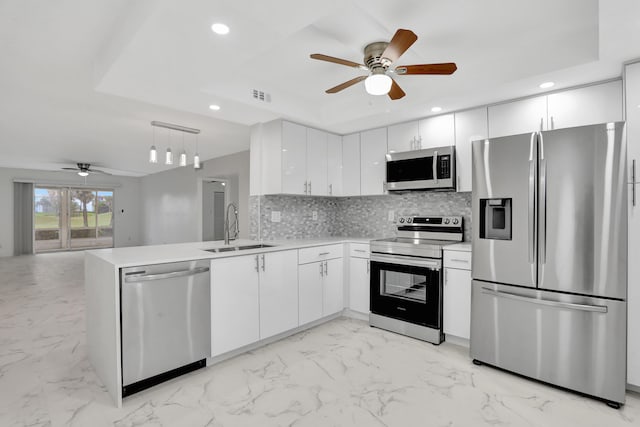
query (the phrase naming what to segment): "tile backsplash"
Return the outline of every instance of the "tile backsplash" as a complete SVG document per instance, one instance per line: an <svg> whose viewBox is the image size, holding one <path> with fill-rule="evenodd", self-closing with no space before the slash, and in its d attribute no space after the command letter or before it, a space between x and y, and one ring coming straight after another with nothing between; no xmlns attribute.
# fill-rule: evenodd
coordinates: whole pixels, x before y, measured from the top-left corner
<svg viewBox="0 0 640 427"><path fill-rule="evenodd" d="M254 239L296 239L341 236L375 238L394 236L396 231L395 223L389 220L389 212L393 211L394 217L413 215L460 215L464 217L464 241L471 241L471 192L409 192L408 193L371 196L343 197L344 198L284 195L250 196L250 237ZM273 211L280 212L281 222L272 222L272 216ZM314 210L317 214L317 219L313 219Z"/></svg>

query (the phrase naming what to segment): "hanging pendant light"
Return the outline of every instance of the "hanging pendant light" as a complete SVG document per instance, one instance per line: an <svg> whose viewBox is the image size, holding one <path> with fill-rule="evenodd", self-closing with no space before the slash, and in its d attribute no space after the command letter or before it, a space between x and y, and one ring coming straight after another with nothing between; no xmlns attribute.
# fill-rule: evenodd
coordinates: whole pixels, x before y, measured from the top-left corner
<svg viewBox="0 0 640 427"><path fill-rule="evenodd" d="M198 152L198 137L196 133L196 151L194 157L194 169L200 169L200 160Z"/></svg>
<svg viewBox="0 0 640 427"><path fill-rule="evenodd" d="M150 149L149 156L149 162L152 163L156 163L158 162L157 155L157 151L155 145L152 145Z"/></svg>
<svg viewBox="0 0 640 427"><path fill-rule="evenodd" d="M165 160L165 164L168 165L172 165L173 163L173 156L172 152L170 148L167 148L166 153Z"/></svg>
<svg viewBox="0 0 640 427"><path fill-rule="evenodd" d="M186 152L184 148L184 132L182 135L182 151L180 154L179 161L179 165L182 167L186 166L187 162L187 156Z"/></svg>

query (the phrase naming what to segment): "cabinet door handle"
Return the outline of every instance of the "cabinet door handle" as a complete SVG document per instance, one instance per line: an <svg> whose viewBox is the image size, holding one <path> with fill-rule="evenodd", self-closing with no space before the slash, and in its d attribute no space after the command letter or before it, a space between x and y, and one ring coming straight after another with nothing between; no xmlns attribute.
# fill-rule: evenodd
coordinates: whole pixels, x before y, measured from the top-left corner
<svg viewBox="0 0 640 427"><path fill-rule="evenodd" d="M365 253L366 251L362 249L354 249L355 252L360 252Z"/></svg>
<svg viewBox="0 0 640 427"><path fill-rule="evenodd" d="M329 195L332 195L332 184L329 184Z"/></svg>
<svg viewBox="0 0 640 427"><path fill-rule="evenodd" d="M321 277L324 276L323 271L324 273L323 265L322 261L319 265L320 267L320 275Z"/></svg>
<svg viewBox="0 0 640 427"><path fill-rule="evenodd" d="M329 252L322 252L318 254L320 255L318 256L323 256L328 255L331 253Z"/></svg>
<svg viewBox="0 0 640 427"><path fill-rule="evenodd" d="M312 189L311 185L312 185L311 181L310 180L308 186L309 190L309 193L307 194L311 195L312 193Z"/></svg>
<svg viewBox="0 0 640 427"><path fill-rule="evenodd" d="M261 255L262 259L262 270L264 273L265 269L265 264L266 266L265 259L265 254L263 254Z"/></svg>
<svg viewBox="0 0 640 427"><path fill-rule="evenodd" d="M324 272L325 276L328 276L328 263L326 260L324 263Z"/></svg>
<svg viewBox="0 0 640 427"><path fill-rule="evenodd" d="M449 261L455 262L468 263L468 260L464 259L455 259L453 258Z"/></svg>
<svg viewBox="0 0 640 427"><path fill-rule="evenodd" d="M367 274L370 274L370 260L367 260Z"/></svg>
<svg viewBox="0 0 640 427"><path fill-rule="evenodd" d="M306 180L304 183L304 190L305 196L308 192L308 185Z"/></svg>
<svg viewBox="0 0 640 427"><path fill-rule="evenodd" d="M634 158L632 161L632 206L636 206L636 161Z"/></svg>
<svg viewBox="0 0 640 427"><path fill-rule="evenodd" d="M445 267L444 272L444 285L446 286L448 283L448 277L447 270Z"/></svg>
<svg viewBox="0 0 640 427"><path fill-rule="evenodd" d="M257 255L255 255L255 261L256 263L255 268L256 272L259 272L259 256Z"/></svg>
<svg viewBox="0 0 640 427"><path fill-rule="evenodd" d="M418 136L417 141L417 147L418 149L422 149L422 140L421 136Z"/></svg>
<svg viewBox="0 0 640 427"><path fill-rule="evenodd" d="M543 127L543 118L541 118L540 121L540 131L544 130Z"/></svg>
<svg viewBox="0 0 640 427"><path fill-rule="evenodd" d="M555 129L554 128L554 120L553 116L550 117L551 125L551 130Z"/></svg>

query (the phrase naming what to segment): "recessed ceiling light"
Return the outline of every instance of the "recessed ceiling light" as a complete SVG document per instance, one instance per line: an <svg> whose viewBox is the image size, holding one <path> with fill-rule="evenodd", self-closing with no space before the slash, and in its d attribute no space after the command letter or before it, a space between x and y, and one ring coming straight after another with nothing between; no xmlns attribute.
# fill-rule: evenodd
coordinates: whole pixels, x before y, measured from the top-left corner
<svg viewBox="0 0 640 427"><path fill-rule="evenodd" d="M225 35L229 33L230 30L228 26L222 23L214 23L211 27L212 31L217 34L221 35Z"/></svg>
<svg viewBox="0 0 640 427"><path fill-rule="evenodd" d="M220 110L221 107L218 105L213 104L209 106L210 109L214 111L216 111Z"/></svg>
<svg viewBox="0 0 640 427"><path fill-rule="evenodd" d="M438 112L442 111L442 108L437 106L436 107L432 107L431 110L433 112Z"/></svg>
<svg viewBox="0 0 640 427"><path fill-rule="evenodd" d="M553 87L555 83L553 82L545 82L539 85L539 87L543 89L549 88Z"/></svg>

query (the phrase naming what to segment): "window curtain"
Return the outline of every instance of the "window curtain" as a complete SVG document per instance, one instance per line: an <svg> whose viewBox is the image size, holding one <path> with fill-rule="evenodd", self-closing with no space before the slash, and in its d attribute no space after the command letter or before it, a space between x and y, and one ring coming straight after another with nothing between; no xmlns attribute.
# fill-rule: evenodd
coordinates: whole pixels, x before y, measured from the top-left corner
<svg viewBox="0 0 640 427"><path fill-rule="evenodd" d="M33 254L33 226L34 204L34 187L33 183L14 182L14 255L20 255Z"/></svg>

